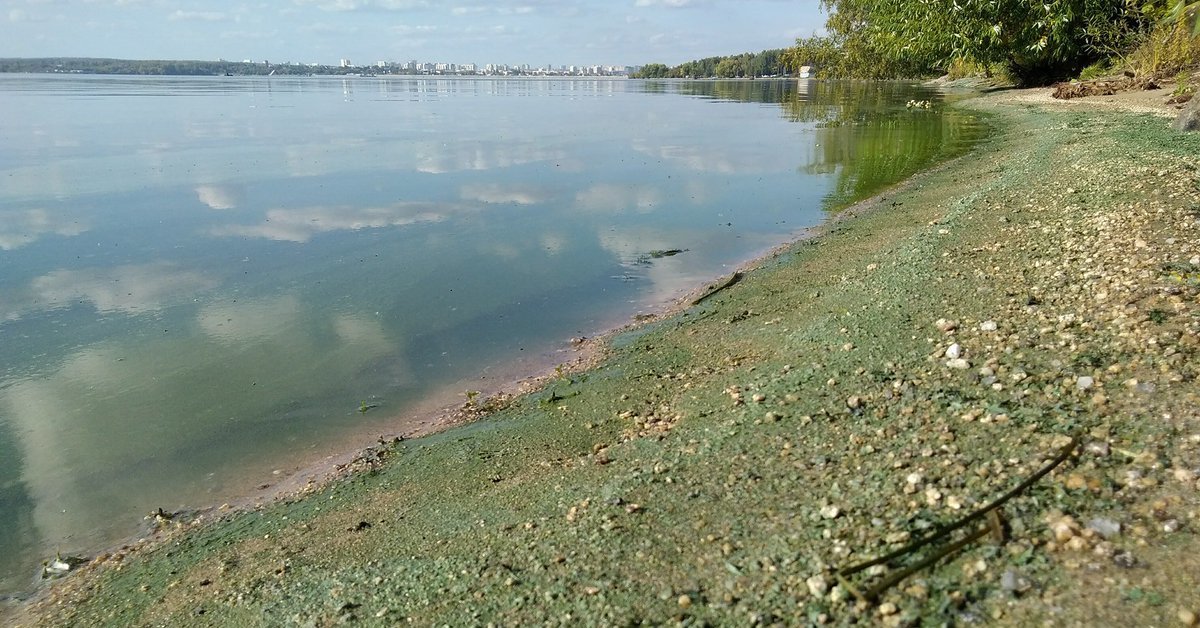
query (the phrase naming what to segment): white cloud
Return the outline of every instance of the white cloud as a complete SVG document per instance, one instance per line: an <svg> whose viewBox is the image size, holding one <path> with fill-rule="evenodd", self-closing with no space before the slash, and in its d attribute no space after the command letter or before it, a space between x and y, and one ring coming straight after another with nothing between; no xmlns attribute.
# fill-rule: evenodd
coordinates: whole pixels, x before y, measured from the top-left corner
<svg viewBox="0 0 1200 628"><path fill-rule="evenodd" d="M173 304L187 300L196 294L214 288L218 283L198 272L182 270L169 263L161 262L141 265L128 265L105 269L58 270L34 279L31 285L33 292L51 307L64 307L77 301L89 301L100 313L117 313L135 314L156 311Z"/></svg>
<svg viewBox="0 0 1200 628"><path fill-rule="evenodd" d="M649 186L641 185L598 184L578 192L575 199L577 207L590 211L611 212L617 212L631 209L643 213L651 211L657 206L664 202L664 195L659 189Z"/></svg>
<svg viewBox="0 0 1200 628"><path fill-rule="evenodd" d="M538 186L530 185L484 184L469 184L462 187L461 195L464 200L475 201L490 204L505 204L534 205L546 202L554 196L550 190Z"/></svg>
<svg viewBox="0 0 1200 628"><path fill-rule="evenodd" d="M210 185L203 185L195 188L195 191L200 202L215 210L227 210L236 208L239 200L239 195L235 190L226 187Z"/></svg>
<svg viewBox="0 0 1200 628"><path fill-rule="evenodd" d="M324 10L341 12L367 10L402 11L423 9L431 7L432 3L427 0L293 0L298 6L315 6Z"/></svg>
<svg viewBox="0 0 1200 628"><path fill-rule="evenodd" d="M167 16L169 21L190 21L213 22L224 21L228 19L228 15L224 12L210 11L189 11L177 10Z"/></svg>
<svg viewBox="0 0 1200 628"><path fill-rule="evenodd" d="M463 211L466 207L447 204L407 202L388 207L331 207L325 206L291 209L274 209L267 212L265 221L256 225L229 225L213 229L210 233L217 236L232 236L255 237L302 243L308 241L317 234L343 230L356 230L400 226L443 221L454 211Z"/></svg>
<svg viewBox="0 0 1200 628"><path fill-rule="evenodd" d="M53 234L65 236L76 236L89 230L88 226L70 218L53 215L45 209L30 209L32 210L0 212L0 250L14 250L30 244L46 234Z"/></svg>
<svg viewBox="0 0 1200 628"><path fill-rule="evenodd" d="M302 310L301 304L297 298L291 295L260 300L213 304L204 307L197 313L197 321L201 330L215 340L223 344L236 346L294 333L294 327Z"/></svg>
<svg viewBox="0 0 1200 628"><path fill-rule="evenodd" d="M698 0L636 0L635 7L653 7L658 6L672 8L680 8L699 5Z"/></svg>

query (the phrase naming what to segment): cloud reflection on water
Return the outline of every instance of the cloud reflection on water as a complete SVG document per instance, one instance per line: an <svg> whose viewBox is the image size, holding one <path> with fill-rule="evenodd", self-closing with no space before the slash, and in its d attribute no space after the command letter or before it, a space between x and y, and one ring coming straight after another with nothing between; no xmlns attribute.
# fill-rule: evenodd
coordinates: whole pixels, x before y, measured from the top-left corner
<svg viewBox="0 0 1200 628"><path fill-rule="evenodd" d="M31 244L47 234L66 236L77 236L89 230L87 225L73 218L55 215L48 210L38 209L0 212L0 250L12 251Z"/></svg>
<svg viewBox="0 0 1200 628"><path fill-rule="evenodd" d="M264 238L273 240L305 243L318 234L335 231L405 226L420 223L431 223L444 221L453 213L468 210L468 206L445 203L419 202L402 202L389 207L321 206L291 209L273 209L268 211L263 223L252 225L227 225L210 229L209 234L216 236L235 236Z"/></svg>
<svg viewBox="0 0 1200 628"><path fill-rule="evenodd" d="M238 206L240 199L240 193L236 190L230 187L211 185L201 185L194 188L199 201L214 210L227 210L234 209Z"/></svg>
<svg viewBox="0 0 1200 628"><path fill-rule="evenodd" d="M464 185L461 189L461 195L464 200L474 201L487 204L502 204L535 205L544 203L552 199L555 195L553 191L548 188L530 184L485 183Z"/></svg>
<svg viewBox="0 0 1200 628"><path fill-rule="evenodd" d="M578 208L590 211L613 212L617 211L634 210L640 213L650 212L664 201L664 193L653 186L643 185L597 184L581 191L576 194L575 202Z"/></svg>
<svg viewBox="0 0 1200 628"><path fill-rule="evenodd" d="M116 313L136 314L157 310L188 299L196 293L209 290L217 286L217 282L201 273L182 269L173 263L159 262L146 264L75 270L60 269L34 279L31 284L32 291L41 299L47 301L49 307L64 307L76 301L89 301L101 313Z"/></svg>

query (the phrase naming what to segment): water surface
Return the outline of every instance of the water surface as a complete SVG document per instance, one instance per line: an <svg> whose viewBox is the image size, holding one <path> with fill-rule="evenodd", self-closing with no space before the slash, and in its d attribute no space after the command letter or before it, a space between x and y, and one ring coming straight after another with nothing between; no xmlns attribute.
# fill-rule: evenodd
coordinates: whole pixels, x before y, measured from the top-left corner
<svg viewBox="0 0 1200 628"><path fill-rule="evenodd" d="M0 592L29 590L42 560L56 552L86 552L134 533L144 513L221 503L341 443L412 429L406 418L431 395L454 396L536 364L570 359L569 337L593 334L661 305L821 221L831 207L866 194L966 148L983 133L979 120L943 108L940 96L913 85L766 81L716 82L387 78L176 78L0 75L0 341ZM909 99L934 99L932 110L908 110Z"/></svg>

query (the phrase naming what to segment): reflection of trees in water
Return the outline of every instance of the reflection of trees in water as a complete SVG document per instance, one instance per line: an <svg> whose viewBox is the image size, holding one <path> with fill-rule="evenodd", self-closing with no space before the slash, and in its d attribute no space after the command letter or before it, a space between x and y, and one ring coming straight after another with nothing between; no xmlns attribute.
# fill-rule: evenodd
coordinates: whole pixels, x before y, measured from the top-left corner
<svg viewBox="0 0 1200 628"><path fill-rule="evenodd" d="M741 102L776 103L782 107L784 117L794 122L813 125L816 145L811 162L800 168L807 174L837 174L834 190L825 198L826 208L833 208L864 198L937 162L962 153L987 132L979 118L965 112L936 107L932 110L912 109L905 106L909 100L941 102L942 97L936 92L915 84L896 82L806 81L767 81L702 81L649 83L657 93L675 85L678 94Z"/></svg>
<svg viewBox="0 0 1200 628"><path fill-rule="evenodd" d="M28 585L33 573L29 567L32 563L30 559L35 557L36 549L31 544L37 537L32 515L33 503L21 479L22 453L15 445L15 438L2 432L9 426L0 420L0 600L9 592L17 591Z"/></svg>

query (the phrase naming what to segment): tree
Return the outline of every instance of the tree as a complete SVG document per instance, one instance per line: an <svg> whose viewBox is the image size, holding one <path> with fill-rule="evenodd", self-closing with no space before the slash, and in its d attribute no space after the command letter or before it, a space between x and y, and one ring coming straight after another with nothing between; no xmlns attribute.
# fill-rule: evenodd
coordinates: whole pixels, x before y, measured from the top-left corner
<svg viewBox="0 0 1200 628"><path fill-rule="evenodd" d="M1079 70L1105 55L1099 35L1108 31L1100 26L1124 23L1140 28L1147 7L1162 6L1165 1L1105 0L821 0L830 14L827 27L847 57L843 65L859 73L874 66L880 71L905 73L948 67L952 61L961 60L985 66L1003 66L1021 84L1042 84L1076 74ZM1198 4L1175 0L1176 4Z"/></svg>

